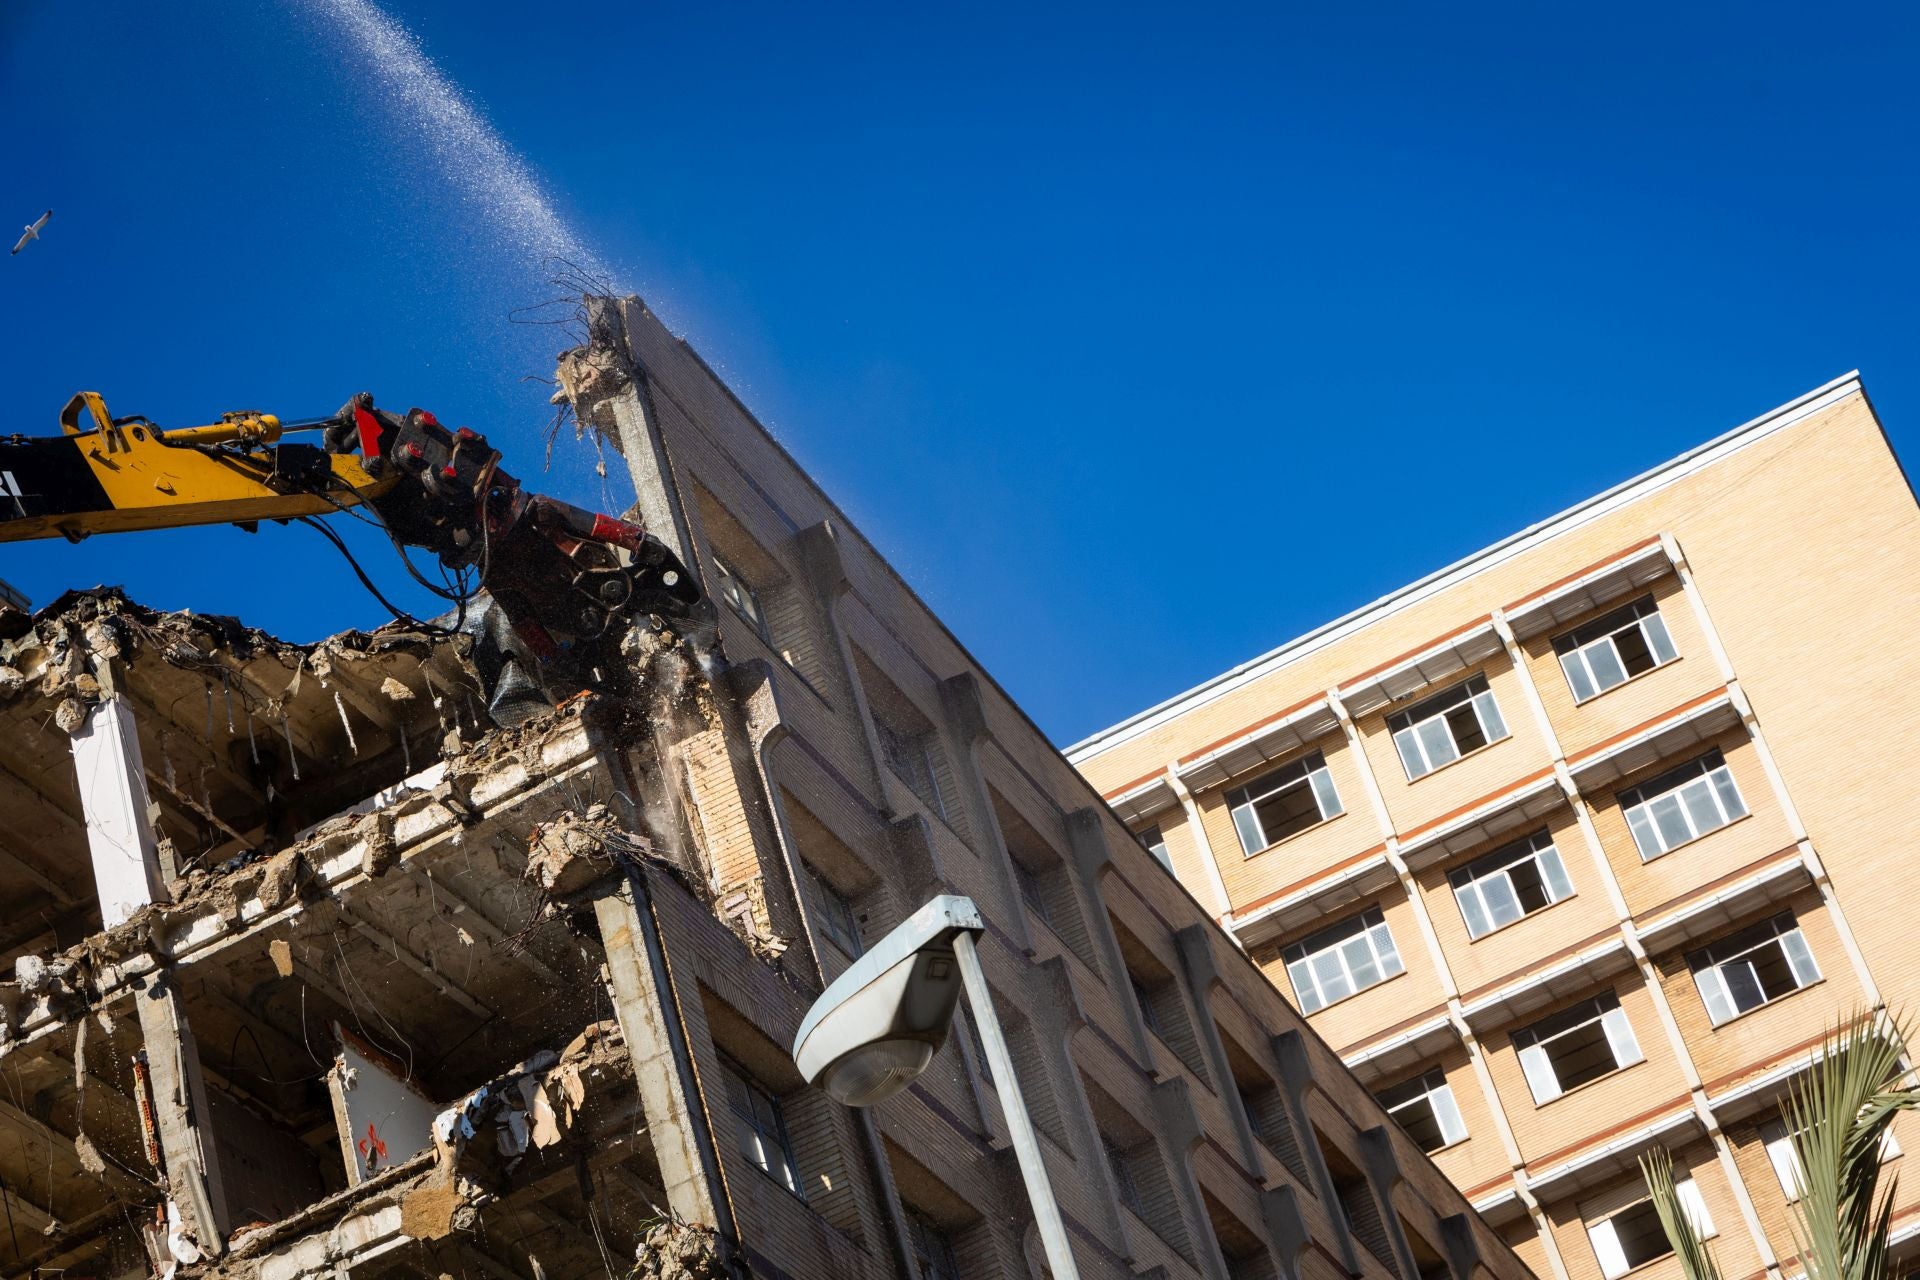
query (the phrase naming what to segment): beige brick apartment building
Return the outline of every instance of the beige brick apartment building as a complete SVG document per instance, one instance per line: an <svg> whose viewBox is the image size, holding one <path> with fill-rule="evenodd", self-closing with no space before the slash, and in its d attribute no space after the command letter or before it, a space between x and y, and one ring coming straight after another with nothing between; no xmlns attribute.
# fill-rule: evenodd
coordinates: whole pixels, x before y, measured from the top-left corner
<svg viewBox="0 0 1920 1280"><path fill-rule="evenodd" d="M993 1080L966 1025L910 1090L869 1113L850 1113L801 1085L787 1048L821 985L928 897L969 894L990 923L980 947L1083 1276L1257 1280L1527 1280L1528 1269L1193 898L1151 856L699 358L634 299L592 305L592 342L562 364L580 413L624 450L645 520L696 568L715 607L718 639L635 645L631 693L584 698L514 731L490 726L460 643L403 625L291 646L228 619L154 613L106 589L67 595L31 617L0 612L0 1138L0 1263L9 1279L222 1276L245 1280L577 1280L737 1275L813 1280L1033 1278L1044 1274Z"/></svg>
<svg viewBox="0 0 1920 1280"><path fill-rule="evenodd" d="M1069 756L1538 1272L1570 1280L1678 1273L1645 1203L1634 1157L1657 1143L1676 1153L1728 1277L1793 1273L1788 1210L1793 1158L1779 1123L1778 1099L1824 1030L1850 1011L1912 1004L1920 942L1906 877L1920 792L1908 759L1920 704L1912 637L1920 630L1920 511L1857 377L1849 376L1069 749ZM1895 1231L1903 1243L1920 1233L1920 1179L1905 1178ZM1920 1146L1910 1118L1899 1141Z"/></svg>

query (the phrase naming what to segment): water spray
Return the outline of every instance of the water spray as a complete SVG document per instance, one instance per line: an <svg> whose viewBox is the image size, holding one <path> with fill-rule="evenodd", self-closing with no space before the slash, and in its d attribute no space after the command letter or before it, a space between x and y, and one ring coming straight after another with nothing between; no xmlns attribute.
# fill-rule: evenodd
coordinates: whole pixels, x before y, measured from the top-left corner
<svg viewBox="0 0 1920 1280"><path fill-rule="evenodd" d="M445 180L463 192L498 229L537 263L562 260L590 276L612 282L613 275L557 213L535 175L468 98L425 53L417 37L370 0L300 0L334 26L368 62L386 90L429 145Z"/></svg>

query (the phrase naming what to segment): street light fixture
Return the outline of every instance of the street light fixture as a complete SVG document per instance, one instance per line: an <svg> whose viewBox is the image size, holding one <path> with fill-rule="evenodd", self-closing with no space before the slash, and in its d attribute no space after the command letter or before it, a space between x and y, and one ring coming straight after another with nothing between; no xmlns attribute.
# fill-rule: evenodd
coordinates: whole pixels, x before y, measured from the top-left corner
<svg viewBox="0 0 1920 1280"><path fill-rule="evenodd" d="M1054 1280L1078 1280L1075 1263L979 958L975 939L986 928L975 904L968 897L948 895L934 898L869 950L823 992L802 1020L792 1054L804 1078L847 1106L867 1107L896 1095L926 1069L945 1040L963 987L970 1001Z"/></svg>

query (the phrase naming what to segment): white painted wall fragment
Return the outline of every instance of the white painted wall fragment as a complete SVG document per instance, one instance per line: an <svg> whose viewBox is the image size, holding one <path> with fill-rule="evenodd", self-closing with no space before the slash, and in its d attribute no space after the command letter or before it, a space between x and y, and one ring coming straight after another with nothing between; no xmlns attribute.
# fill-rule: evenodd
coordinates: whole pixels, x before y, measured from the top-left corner
<svg viewBox="0 0 1920 1280"><path fill-rule="evenodd" d="M334 1067L329 1074L329 1085L351 1185L357 1185L386 1169L404 1162L431 1145L436 1107L378 1061L344 1041Z"/></svg>

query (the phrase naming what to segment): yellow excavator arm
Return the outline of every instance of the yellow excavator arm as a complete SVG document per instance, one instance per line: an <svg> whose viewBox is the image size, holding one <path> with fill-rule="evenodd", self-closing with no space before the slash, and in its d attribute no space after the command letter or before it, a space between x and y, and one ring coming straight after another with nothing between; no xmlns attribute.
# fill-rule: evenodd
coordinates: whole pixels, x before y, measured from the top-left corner
<svg viewBox="0 0 1920 1280"><path fill-rule="evenodd" d="M475 655L481 667L522 665L549 699L593 686L618 667L610 647L633 623L695 618L702 599L696 583L672 551L640 526L522 489L485 437L465 427L449 430L418 407L402 415L376 409L370 394L359 394L331 418L288 424L268 413L226 413L218 423L168 430L142 417L113 418L98 393L82 391L62 410L57 437L0 436L0 542L228 523L254 529L260 520L301 521L319 526L353 564L363 583L379 594L342 540L313 517L364 506L397 546L429 550L450 577L439 587L408 565L417 581L467 615L467 603L484 589L505 621L494 661ZM287 440L287 436L312 432L317 442ZM495 716L503 718L499 688L494 689Z"/></svg>
<svg viewBox="0 0 1920 1280"><path fill-rule="evenodd" d="M357 454L324 452L318 445L288 446L281 442L288 430L275 415L249 411L227 414L216 424L164 430L141 418L113 420L98 392L75 394L60 414L61 436L0 438L0 542L63 536L74 541L95 534L321 515L384 497L400 479L397 470L376 478ZM318 431L327 424L314 422L293 429Z"/></svg>

